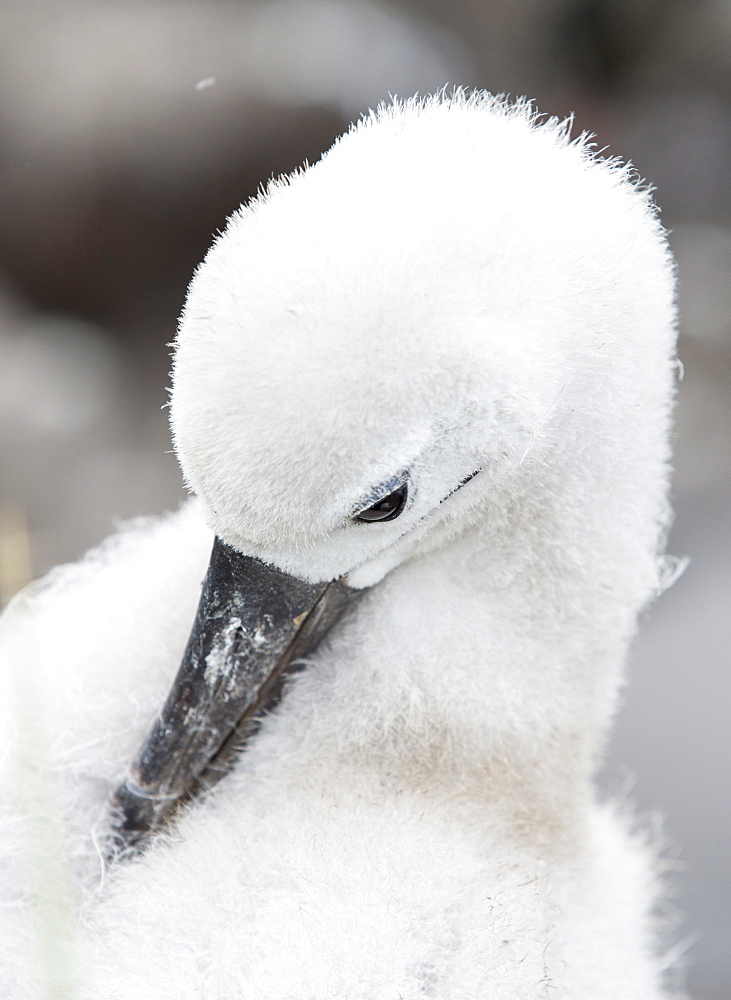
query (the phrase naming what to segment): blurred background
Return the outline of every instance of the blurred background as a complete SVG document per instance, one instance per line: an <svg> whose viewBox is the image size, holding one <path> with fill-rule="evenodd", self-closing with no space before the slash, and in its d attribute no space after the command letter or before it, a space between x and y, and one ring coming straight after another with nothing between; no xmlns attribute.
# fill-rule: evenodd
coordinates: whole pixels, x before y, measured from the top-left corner
<svg viewBox="0 0 731 1000"><path fill-rule="evenodd" d="M727 1000L731 996L729 686L731 572L731 0L122 0L4 0L0 12L0 540L6 598L25 576L77 557L128 516L172 509L183 499L163 410L171 341L190 275L227 215L271 177L319 156L348 124L389 94L405 96L455 84L532 97L548 115L575 114L575 131L592 130L599 146L631 160L655 186L679 265L682 380L676 434L675 525L669 549L692 560L685 574L646 617L632 662L630 684L601 783L608 794L626 796L662 834L683 919L675 933L695 1000ZM22 556L26 527L31 561Z"/></svg>

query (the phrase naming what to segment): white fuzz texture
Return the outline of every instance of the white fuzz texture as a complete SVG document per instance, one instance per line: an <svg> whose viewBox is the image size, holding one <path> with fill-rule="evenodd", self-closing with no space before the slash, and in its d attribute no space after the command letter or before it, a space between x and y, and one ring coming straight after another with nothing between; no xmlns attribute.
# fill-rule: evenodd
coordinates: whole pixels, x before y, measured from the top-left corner
<svg viewBox="0 0 731 1000"><path fill-rule="evenodd" d="M602 750L638 613L661 588L667 523L668 436L674 369L674 268L650 197L625 166L595 157L586 139L570 140L566 124L538 119L529 104L459 94L384 106L357 125L314 165L281 181L233 216L194 277L179 329L171 417L178 456L197 500L169 520L130 528L81 565L62 571L11 609L4 626L6 755L0 774L4 835L0 995L36 998L42 982L72 981L82 1000L418 1000L660 1000L664 965L651 919L656 893L653 853L610 809L596 804L590 778ZM294 680L231 774L137 860L101 875L96 844L104 831L105 804L159 706L184 646L213 530L234 548L312 581L342 577L364 593ZM402 514L390 522L363 524L353 516L405 482L409 494ZM44 926L63 923L69 968L43 961ZM28 774L41 775L45 807L29 794Z"/></svg>

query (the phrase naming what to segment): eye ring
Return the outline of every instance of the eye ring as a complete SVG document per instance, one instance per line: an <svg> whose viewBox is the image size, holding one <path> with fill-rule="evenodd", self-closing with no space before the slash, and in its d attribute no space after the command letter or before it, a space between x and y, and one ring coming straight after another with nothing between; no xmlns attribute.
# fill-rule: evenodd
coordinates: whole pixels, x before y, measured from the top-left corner
<svg viewBox="0 0 731 1000"><path fill-rule="evenodd" d="M408 493L408 484L404 483L395 490L382 497L373 504L355 515L354 520L366 523L381 522L393 520L400 516L406 504Z"/></svg>

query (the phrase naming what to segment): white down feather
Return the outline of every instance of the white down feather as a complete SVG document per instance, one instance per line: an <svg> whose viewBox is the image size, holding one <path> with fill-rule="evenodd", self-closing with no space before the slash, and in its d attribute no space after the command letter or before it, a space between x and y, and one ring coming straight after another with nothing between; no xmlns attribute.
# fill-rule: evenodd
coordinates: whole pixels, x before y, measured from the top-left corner
<svg viewBox="0 0 731 1000"><path fill-rule="evenodd" d="M654 858L608 807L597 805L590 780L601 754L638 613L660 588L667 522L668 435L675 340L672 262L651 200L626 167L600 159L556 121L538 122L529 105L458 95L383 107L350 131L318 163L280 182L233 216L192 282L176 346L172 422L178 456L197 499L168 519L131 526L77 566L64 568L17 601L6 616L1 640L14 696L4 699L2 926L0 994L35 999L44 964L34 955L52 881L38 876L51 849L35 846L30 770L43 774L52 807L43 830L60 838L74 871L68 906L79 997L97 1000L316 1000L538 1000L658 1000L664 964L653 926ZM296 678L232 773L141 858L100 875L106 803L161 703L186 642L211 540L210 529L242 551L313 581L342 576L366 592ZM409 506L394 522L363 525L351 517L403 472L410 476ZM40 761L18 762L30 731L41 733Z"/></svg>

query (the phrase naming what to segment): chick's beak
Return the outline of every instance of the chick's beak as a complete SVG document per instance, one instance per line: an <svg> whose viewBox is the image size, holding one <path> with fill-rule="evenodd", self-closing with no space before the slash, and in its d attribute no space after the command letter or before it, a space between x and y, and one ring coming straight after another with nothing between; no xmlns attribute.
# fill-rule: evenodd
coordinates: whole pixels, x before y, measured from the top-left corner
<svg viewBox="0 0 731 1000"><path fill-rule="evenodd" d="M311 584L244 555L216 537L192 632L173 686L162 709L112 801L112 837L109 856L125 855L141 849L151 833L172 815L178 805L216 782L227 771L235 754L257 730L262 714L278 704L286 677L294 671L293 662L310 654L358 593L342 581Z"/></svg>

